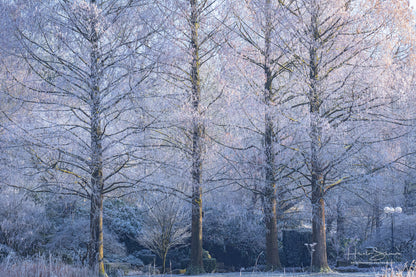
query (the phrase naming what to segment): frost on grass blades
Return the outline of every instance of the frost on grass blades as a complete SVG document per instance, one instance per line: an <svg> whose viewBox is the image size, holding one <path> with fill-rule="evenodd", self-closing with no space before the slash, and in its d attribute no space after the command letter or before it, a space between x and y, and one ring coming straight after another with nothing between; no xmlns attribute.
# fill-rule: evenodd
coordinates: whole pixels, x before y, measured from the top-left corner
<svg viewBox="0 0 416 277"><path fill-rule="evenodd" d="M400 266L392 266L388 268L385 269L382 274L382 277L412 277L416 276L415 262L414 261L410 263Z"/></svg>
<svg viewBox="0 0 416 277"><path fill-rule="evenodd" d="M30 260L7 260L0 263L0 276L9 277L51 277L55 276L64 277L89 277L97 275L92 271L85 267L81 266L69 265L62 262L57 261L50 259L38 258L34 258Z"/></svg>

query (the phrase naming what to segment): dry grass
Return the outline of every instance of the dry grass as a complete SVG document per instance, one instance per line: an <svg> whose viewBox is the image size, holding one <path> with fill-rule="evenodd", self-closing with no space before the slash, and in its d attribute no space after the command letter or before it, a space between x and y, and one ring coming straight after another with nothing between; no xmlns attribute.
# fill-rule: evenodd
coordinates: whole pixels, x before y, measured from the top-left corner
<svg viewBox="0 0 416 277"><path fill-rule="evenodd" d="M416 262L414 261L409 265L405 264L402 268L392 267L386 268L382 275L382 277L416 277Z"/></svg>
<svg viewBox="0 0 416 277"><path fill-rule="evenodd" d="M43 259L38 259L34 260L17 262L11 262L7 261L0 264L0 276L15 277L88 277L95 276L92 272L85 268L81 267L77 267L54 261L47 261Z"/></svg>

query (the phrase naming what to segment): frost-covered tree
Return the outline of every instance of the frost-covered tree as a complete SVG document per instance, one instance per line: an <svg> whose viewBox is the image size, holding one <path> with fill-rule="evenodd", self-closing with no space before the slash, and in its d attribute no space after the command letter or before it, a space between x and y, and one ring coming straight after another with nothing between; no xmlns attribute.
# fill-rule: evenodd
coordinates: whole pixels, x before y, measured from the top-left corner
<svg viewBox="0 0 416 277"><path fill-rule="evenodd" d="M285 1L277 2L266 0L258 1L236 1L233 5L233 13L235 21L231 28L236 37L229 43L238 59L233 61L232 65L237 67L231 82L240 82L232 87L240 99L235 99L234 108L243 110L243 113L231 115L233 119L228 124L236 129L236 136L244 136L245 142L239 144L235 141L231 142L235 149L240 148L244 153L237 154L240 165L236 165L240 172L239 176L245 176L246 182L239 182L261 197L263 204L264 218L266 225L266 263L272 268L281 267L278 250L278 213L287 210L292 205L285 205L285 191L289 191L289 183L283 180L291 173L290 164L290 142L287 138L286 128L290 117L287 103L290 99L290 89L288 85L293 59L287 53L291 43L283 39L291 14L286 12ZM247 153L253 156L247 160ZM251 170L242 164L248 164Z"/></svg>
<svg viewBox="0 0 416 277"><path fill-rule="evenodd" d="M298 102L299 113L298 122L302 122L305 134L303 138L304 142L299 144L299 148L304 158L304 162L307 166L305 171L299 171L305 178L310 188L309 198L312 206L312 240L317 243L313 256L313 270L328 270L326 244L325 213L325 201L326 193L344 182L360 171L354 162L369 141L366 135L374 125L368 124L372 110L386 103L385 91L388 87L384 81L387 77L383 72L388 64L384 58L392 55L386 45L397 19L385 12L392 7L398 14L407 15L409 8L404 5L396 5L395 1L376 2L372 1L337 1L325 0L297 1L294 13L298 16L291 31L292 35L297 41L297 45L293 52L298 58L296 74L299 78L299 91L303 94L304 100Z"/></svg>
<svg viewBox="0 0 416 277"><path fill-rule="evenodd" d="M164 149L172 149L172 160L164 158L164 166L170 164L178 176L173 181L177 184L188 184L182 192L191 202L192 215L191 236L191 259L188 271L193 274L198 274L204 272L203 265L202 229L203 213L203 195L208 179L207 168L209 137L209 108L221 95L221 91L216 91L216 87L210 89L209 74L218 70L212 64L219 48L221 39L218 35L222 26L222 21L221 1L199 0L189 1L156 1L157 5L167 19L164 33L165 43L163 59L161 58L160 67L166 88L164 105L166 113L165 130L159 132L159 138Z"/></svg>
<svg viewBox="0 0 416 277"><path fill-rule="evenodd" d="M163 195L162 195L153 200L147 200L147 214L143 221L143 225L138 240L138 242L152 251L162 259L162 273L166 273L166 258L169 250L175 247L183 245L187 243L190 237L189 218L189 209L183 205L183 200L176 198L172 199L172 195Z"/></svg>
<svg viewBox="0 0 416 277"><path fill-rule="evenodd" d="M14 76L15 80L28 89L31 93L15 95L12 97L22 100L35 111L31 114L34 123L23 128L29 136L26 138L27 148L32 153L35 166L31 171L32 174L41 173L39 186L30 188L33 190L75 195L88 199L90 203L90 241L88 249L88 258L90 266L98 269L100 276L105 276L103 245L103 197L117 190L134 188L143 177L138 171L136 175L131 169L137 168L143 152L139 149L143 144L140 134L148 126L141 106L146 93L141 86L149 73L151 65L147 58L153 42L150 37L154 30L145 23L152 14L149 3L142 1L34 1L13 7L20 17L16 27L16 33L22 50L21 57L27 64L33 74L30 79L24 79L19 76Z"/></svg>

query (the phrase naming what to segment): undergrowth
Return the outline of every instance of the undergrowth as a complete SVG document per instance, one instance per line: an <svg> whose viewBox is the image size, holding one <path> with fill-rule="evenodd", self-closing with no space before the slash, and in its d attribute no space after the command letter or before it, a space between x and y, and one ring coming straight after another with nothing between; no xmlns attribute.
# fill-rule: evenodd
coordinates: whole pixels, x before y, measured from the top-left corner
<svg viewBox="0 0 416 277"><path fill-rule="evenodd" d="M404 266L400 267L396 267L392 266L385 269L382 275L382 277L416 277L416 263L414 260L410 265L406 264Z"/></svg>
<svg viewBox="0 0 416 277"><path fill-rule="evenodd" d="M89 277L94 275L91 271L84 267L68 265L64 263L58 261L48 260L40 258L35 259L19 261L13 261L7 260L0 263L0 276L15 277Z"/></svg>

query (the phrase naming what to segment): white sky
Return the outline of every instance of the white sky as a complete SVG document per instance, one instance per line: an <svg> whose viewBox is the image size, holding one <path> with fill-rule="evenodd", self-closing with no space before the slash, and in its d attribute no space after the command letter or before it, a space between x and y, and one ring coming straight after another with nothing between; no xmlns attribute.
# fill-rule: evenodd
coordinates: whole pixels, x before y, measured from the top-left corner
<svg viewBox="0 0 416 277"><path fill-rule="evenodd" d="M412 6L415 11L416 9L416 0L409 0L410 6Z"/></svg>

